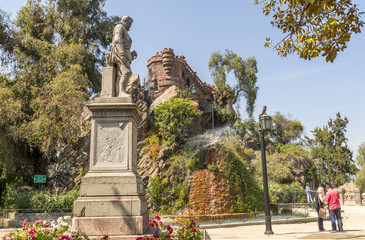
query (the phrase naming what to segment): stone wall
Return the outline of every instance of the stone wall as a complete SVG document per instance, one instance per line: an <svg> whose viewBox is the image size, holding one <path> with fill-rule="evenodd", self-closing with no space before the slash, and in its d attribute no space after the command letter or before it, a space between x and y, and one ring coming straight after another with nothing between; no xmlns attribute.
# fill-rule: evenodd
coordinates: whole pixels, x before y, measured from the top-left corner
<svg viewBox="0 0 365 240"><path fill-rule="evenodd" d="M354 188L353 191L349 192L348 192L343 188L339 188L338 191L340 195L340 201L341 205L352 206L365 206L365 194L363 194L363 190L359 188Z"/></svg>
<svg viewBox="0 0 365 240"><path fill-rule="evenodd" d="M232 199L229 193L227 186L227 181L223 178L221 174L210 170L205 169L205 170L194 171L193 178L190 184L190 188L189 201L188 205L191 210L190 214L195 215L218 214L231 212L230 211Z"/></svg>

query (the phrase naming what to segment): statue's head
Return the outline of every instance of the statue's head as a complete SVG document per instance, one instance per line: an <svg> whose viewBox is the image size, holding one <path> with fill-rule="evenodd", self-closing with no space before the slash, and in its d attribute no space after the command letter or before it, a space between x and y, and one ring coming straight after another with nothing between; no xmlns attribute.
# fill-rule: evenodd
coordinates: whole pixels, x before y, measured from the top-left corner
<svg viewBox="0 0 365 240"><path fill-rule="evenodd" d="M125 16L121 19L120 23L124 25L127 30L129 31L130 28L132 24L133 20L130 16Z"/></svg>

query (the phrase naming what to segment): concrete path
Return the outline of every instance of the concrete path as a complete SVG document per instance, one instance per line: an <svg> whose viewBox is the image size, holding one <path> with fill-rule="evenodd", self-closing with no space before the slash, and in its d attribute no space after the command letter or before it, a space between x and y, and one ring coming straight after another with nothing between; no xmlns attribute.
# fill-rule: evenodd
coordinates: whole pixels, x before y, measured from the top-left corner
<svg viewBox="0 0 365 240"><path fill-rule="evenodd" d="M344 206L340 209L344 211L342 215L344 227L344 232L319 232L317 222L290 224L273 224L272 229L275 235L264 235L265 225L257 225L222 228L207 229L207 233L212 240L227 239L365 239L365 206ZM331 222L328 220L324 222L324 228L327 230L331 230Z"/></svg>
<svg viewBox="0 0 365 240"><path fill-rule="evenodd" d="M317 222L290 224L273 224L272 229L275 234L273 235L264 235L265 225L257 225L221 228L207 229L207 232L212 240L229 239L365 239L365 206L343 206L341 210L345 210L342 214L344 225L344 232L329 232L319 233ZM0 238L9 232L13 229L0 229ZM331 230L331 222L328 220L323 223L326 230Z"/></svg>

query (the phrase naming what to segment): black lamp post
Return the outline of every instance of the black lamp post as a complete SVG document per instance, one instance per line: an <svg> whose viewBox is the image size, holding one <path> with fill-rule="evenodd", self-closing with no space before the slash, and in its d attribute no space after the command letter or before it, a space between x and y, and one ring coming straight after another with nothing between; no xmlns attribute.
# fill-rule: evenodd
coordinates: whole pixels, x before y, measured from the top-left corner
<svg viewBox="0 0 365 240"><path fill-rule="evenodd" d="M191 85L190 88L187 84L185 91L186 91L186 96L187 94L186 98L190 97L189 96L189 92L190 93L192 94L192 98L193 100L196 94L197 93L195 84Z"/></svg>
<svg viewBox="0 0 365 240"><path fill-rule="evenodd" d="M271 116L267 115L266 112L266 106L264 106L262 113L259 117L260 135L260 140L262 159L263 182L264 190L264 196L265 218L266 228L265 235L274 234L273 230L272 232L271 221L270 211L269 198L268 185L267 174L266 159L265 150L264 137L265 131L267 131L271 129L272 121Z"/></svg>

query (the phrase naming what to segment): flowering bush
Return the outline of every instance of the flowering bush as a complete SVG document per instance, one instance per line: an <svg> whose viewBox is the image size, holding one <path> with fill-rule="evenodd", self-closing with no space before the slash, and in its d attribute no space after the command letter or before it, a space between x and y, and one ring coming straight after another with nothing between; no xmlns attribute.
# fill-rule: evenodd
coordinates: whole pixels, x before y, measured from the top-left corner
<svg viewBox="0 0 365 240"><path fill-rule="evenodd" d="M66 240L81 240L85 239L90 240L86 234L82 234L75 232L71 233L70 229L70 225L71 217L67 216L58 219L57 221L52 221L52 224L45 221L39 220L41 221L36 221L32 224L29 224L25 218L21 229L14 229L14 231L7 234L1 240L10 240L12 239L21 240L25 239L30 240L57 240L55 239L61 240L65 239ZM109 239L107 235L99 239Z"/></svg>
<svg viewBox="0 0 365 240"><path fill-rule="evenodd" d="M143 144L147 146L147 150L146 155L151 156L149 157L153 160L156 160L160 150L160 144L161 140L158 135L152 132L150 133L149 133L147 137L143 140Z"/></svg>
<svg viewBox="0 0 365 240"><path fill-rule="evenodd" d="M153 228L154 227L158 228L158 233L151 236L137 237L136 240L170 240L174 239L185 240L199 240L203 238L203 234L200 230L199 226L195 224L195 222L191 219L183 219L182 221L178 221L172 224L173 226L163 224L159 216L155 216L155 218L149 221L149 227Z"/></svg>

